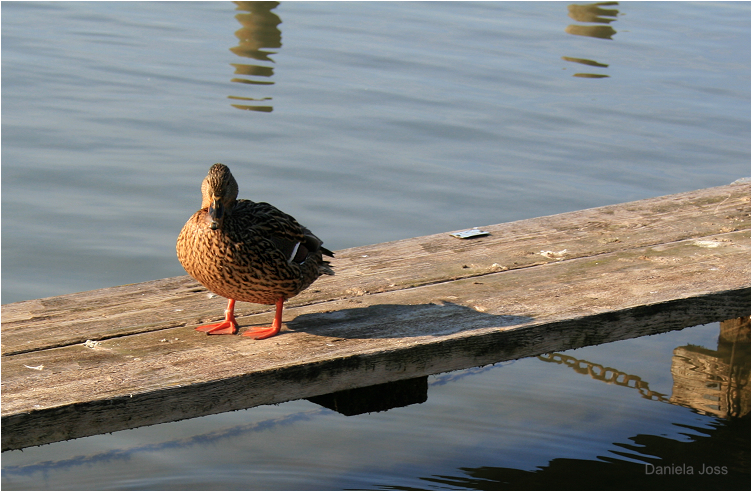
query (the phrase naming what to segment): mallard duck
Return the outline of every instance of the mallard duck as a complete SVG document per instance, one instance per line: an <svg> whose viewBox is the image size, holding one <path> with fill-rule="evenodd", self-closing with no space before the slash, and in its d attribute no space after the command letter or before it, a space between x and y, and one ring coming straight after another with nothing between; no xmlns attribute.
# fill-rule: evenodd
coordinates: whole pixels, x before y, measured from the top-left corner
<svg viewBox="0 0 752 492"><path fill-rule="evenodd" d="M202 184L202 208L188 220L178 236L176 247L178 259L189 275L213 292L228 299L224 321L199 327L195 329L210 334L235 334L239 330L234 315L235 301L243 301L262 304L276 304L275 318L271 326L246 331L242 334L258 340L276 335L280 330L284 301L298 294L323 274L334 275L329 262L323 259L323 255L333 257L333 253L322 246L322 241L292 217L267 203L238 199L238 185L227 166L217 163L212 166Z"/></svg>

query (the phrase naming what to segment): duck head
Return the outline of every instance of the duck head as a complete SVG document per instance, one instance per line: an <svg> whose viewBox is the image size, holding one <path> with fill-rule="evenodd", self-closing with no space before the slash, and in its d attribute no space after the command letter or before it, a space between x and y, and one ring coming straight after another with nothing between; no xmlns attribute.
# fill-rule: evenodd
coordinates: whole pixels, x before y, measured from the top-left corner
<svg viewBox="0 0 752 492"><path fill-rule="evenodd" d="M211 229L214 230L221 228L222 222L227 216L231 214L236 202L238 191L238 186L228 167L218 162L211 167L208 174L202 183L202 209L207 209L206 219Z"/></svg>

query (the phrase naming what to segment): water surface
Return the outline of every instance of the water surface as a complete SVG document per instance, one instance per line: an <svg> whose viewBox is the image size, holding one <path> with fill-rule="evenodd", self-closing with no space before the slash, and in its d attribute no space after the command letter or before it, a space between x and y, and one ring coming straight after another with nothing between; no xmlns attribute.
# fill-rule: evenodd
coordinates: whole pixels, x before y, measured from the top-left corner
<svg viewBox="0 0 752 492"><path fill-rule="evenodd" d="M225 3L4 2L2 26L2 303L6 303L184 274L174 254L174 241L185 220L200 206L199 182L213 162L224 162L233 170L245 198L273 203L313 229L331 250L515 220L726 184L749 174L750 106L749 4L743 3L625 3L607 8L611 39L569 33L570 26L603 26L570 18L565 3L391 3L312 2L253 5ZM564 59L591 60L608 67L592 67ZM598 79L573 76L584 72L609 76ZM240 109L236 106L271 108L271 112Z"/></svg>
<svg viewBox="0 0 752 492"><path fill-rule="evenodd" d="M750 173L750 5L746 2L621 2L595 11L560 2L378 2L209 2L2 2L2 304L184 274L173 252L178 231L200 204L199 184L212 162L227 163L240 183L241 197L271 202L302 221L334 249L444 232L727 184ZM718 324L566 352L564 356L617 370L646 382L651 393L580 374L566 364L533 358L430 377L427 403L348 418L304 400L3 453L2 487L6 489L314 489L367 488L749 488L749 416L738 418L669 401L678 391L672 372L676 347L699 346L711 355L718 351ZM664 463L727 466L723 476L648 476L645 466Z"/></svg>

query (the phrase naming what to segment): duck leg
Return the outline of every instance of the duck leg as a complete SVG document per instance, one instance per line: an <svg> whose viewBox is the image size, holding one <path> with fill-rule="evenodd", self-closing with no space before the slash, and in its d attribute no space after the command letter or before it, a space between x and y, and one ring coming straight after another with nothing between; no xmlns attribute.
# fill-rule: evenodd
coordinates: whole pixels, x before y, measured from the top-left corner
<svg viewBox="0 0 752 492"><path fill-rule="evenodd" d="M276 303L276 311L273 323L270 327L264 327L256 328L245 331L242 335L258 340L269 338L279 333L281 328L283 304L285 299L281 296Z"/></svg>
<svg viewBox="0 0 752 492"><path fill-rule="evenodd" d="M204 325L197 327L196 330L205 332L210 335L223 335L227 334L231 335L236 333L238 328L234 315L234 310L235 300L230 298L225 313L225 319L222 321L217 323Z"/></svg>

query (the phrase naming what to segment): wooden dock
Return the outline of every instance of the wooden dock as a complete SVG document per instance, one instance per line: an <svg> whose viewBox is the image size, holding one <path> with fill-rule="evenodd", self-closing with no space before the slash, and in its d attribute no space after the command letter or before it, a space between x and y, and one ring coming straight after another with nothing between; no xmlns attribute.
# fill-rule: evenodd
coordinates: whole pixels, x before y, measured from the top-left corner
<svg viewBox="0 0 752 492"><path fill-rule="evenodd" d="M483 227L489 236L460 240L446 233L336 251L336 276L319 280L309 289L287 303L282 334L261 342L238 336L208 336L193 329L199 324L221 319L226 303L186 276L2 305L2 450L6 450L336 392L677 329L750 314L750 186L748 182L604 207ZM238 302L236 312L241 330L272 321L271 307Z"/></svg>

